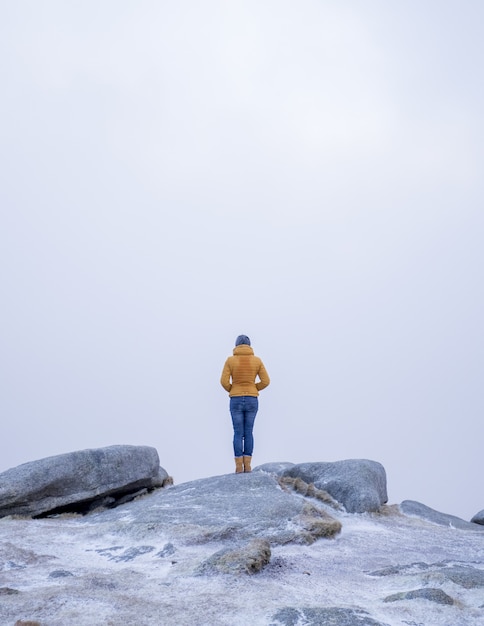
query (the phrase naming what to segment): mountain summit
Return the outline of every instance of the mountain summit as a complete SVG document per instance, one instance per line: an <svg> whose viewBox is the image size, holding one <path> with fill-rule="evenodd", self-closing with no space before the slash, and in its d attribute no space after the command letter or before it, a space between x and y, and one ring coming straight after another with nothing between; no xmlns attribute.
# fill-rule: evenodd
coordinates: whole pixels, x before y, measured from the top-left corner
<svg viewBox="0 0 484 626"><path fill-rule="evenodd" d="M480 626L484 621L484 525L463 521L409 500L399 505L387 505L385 468L375 461L350 459L333 463L270 463L254 469L251 473L222 475L173 486L166 471L160 467L156 451L148 447L115 446L97 451L83 451L19 466L0 475L0 559L0 625L83 626L184 626L251 625L284 626ZM52 509L34 506L35 498L56 504ZM127 485L114 479L116 467L127 477ZM62 487L62 466L71 477ZM60 505L56 499L63 492L69 501ZM129 468L129 458L145 477ZM34 489L34 478L43 488ZM21 487L30 494L20 496Z"/></svg>

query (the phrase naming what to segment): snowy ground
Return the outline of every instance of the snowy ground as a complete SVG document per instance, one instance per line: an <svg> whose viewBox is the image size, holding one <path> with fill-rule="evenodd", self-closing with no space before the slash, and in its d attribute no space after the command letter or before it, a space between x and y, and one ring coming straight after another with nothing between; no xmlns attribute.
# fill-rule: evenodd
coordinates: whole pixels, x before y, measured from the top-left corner
<svg viewBox="0 0 484 626"><path fill-rule="evenodd" d="M271 561L265 569L254 575L195 575L197 566L216 551L227 546L228 540L202 542L177 540L185 511L180 508L177 535L172 532L173 523L134 524L131 512L136 503L115 509L118 518L113 522L113 511L93 516L64 516L36 520L0 519L0 626L13 626L17 619L36 620L43 626L85 626L108 625L150 626L171 625L180 626L302 624L417 626L482 626L484 622L484 532L443 527L415 518L401 515L396 507L384 507L384 514L352 515L332 512L343 524L343 532L333 539L320 539L311 545L273 545ZM400 592L432 588L440 589L454 600L453 606L424 599L383 602L387 597ZM303 609L332 607L355 610L335 622Z"/></svg>

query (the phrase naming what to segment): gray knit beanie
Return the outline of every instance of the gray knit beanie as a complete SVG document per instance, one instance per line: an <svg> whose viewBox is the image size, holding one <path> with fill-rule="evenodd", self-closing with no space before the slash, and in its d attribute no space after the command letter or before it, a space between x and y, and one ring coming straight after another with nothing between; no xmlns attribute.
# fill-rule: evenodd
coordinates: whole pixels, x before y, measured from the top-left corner
<svg viewBox="0 0 484 626"><path fill-rule="evenodd" d="M249 337L245 335L240 335L236 338L235 345L236 346L240 346L238 345L244 344L250 346L251 344Z"/></svg>

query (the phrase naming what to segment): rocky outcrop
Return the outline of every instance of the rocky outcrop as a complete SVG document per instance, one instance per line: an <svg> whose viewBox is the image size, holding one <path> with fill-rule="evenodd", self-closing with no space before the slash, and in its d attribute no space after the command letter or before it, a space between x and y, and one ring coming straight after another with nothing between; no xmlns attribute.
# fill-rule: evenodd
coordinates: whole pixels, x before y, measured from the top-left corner
<svg viewBox="0 0 484 626"><path fill-rule="evenodd" d="M263 472L253 472L245 474L232 474L213 477L182 484L154 493L149 497L123 507L124 514L129 515L132 524L152 524L170 528L170 536L186 543L205 543L226 540L241 542L257 538L267 540L274 544L310 544L322 537L333 537L341 531L341 523L327 512L321 502L313 502L292 492L281 489L277 477ZM93 521L100 520L107 521L116 519L118 514L115 510L96 513L89 516Z"/></svg>
<svg viewBox="0 0 484 626"><path fill-rule="evenodd" d="M472 523L481 524L479 525L484 525L484 509L480 511L475 515L473 517L471 520Z"/></svg>
<svg viewBox="0 0 484 626"><path fill-rule="evenodd" d="M319 462L290 465L282 463L278 464L274 463L260 466L256 469L275 473L283 477L301 478L305 483L312 484L318 489L326 492L345 507L346 511L350 513L360 513L377 511L388 501L385 468L379 463L374 461L361 459L353 459L334 462Z"/></svg>
<svg viewBox="0 0 484 626"><path fill-rule="evenodd" d="M465 529L431 523L402 513L398 506L387 506L370 515L353 515L308 478L278 475L296 466L275 463L277 470L217 476L158 490L114 508L99 508L86 515L58 515L34 519L10 517L0 519L0 623L8 625L18 620L52 626L106 624L143 626L207 624L241 626L251 623L269 626L387 626L395 624L416 624L481 626L483 622L484 559L479 525L468 523Z"/></svg>
<svg viewBox="0 0 484 626"><path fill-rule="evenodd" d="M405 500L400 505L400 511L406 515L414 516L439 525L462 529L465 530L473 530L480 531L484 530L484 526L481 526L472 522L468 522L458 517L437 511L419 502L410 500Z"/></svg>
<svg viewBox="0 0 484 626"><path fill-rule="evenodd" d="M70 510L84 512L98 505L113 506L147 490L162 486L170 480L165 470L160 467L158 454L155 448L144 446L117 445L98 449L89 449L50 457L24 464L6 471L0 474L0 517L18 515L35 517L49 513Z"/></svg>

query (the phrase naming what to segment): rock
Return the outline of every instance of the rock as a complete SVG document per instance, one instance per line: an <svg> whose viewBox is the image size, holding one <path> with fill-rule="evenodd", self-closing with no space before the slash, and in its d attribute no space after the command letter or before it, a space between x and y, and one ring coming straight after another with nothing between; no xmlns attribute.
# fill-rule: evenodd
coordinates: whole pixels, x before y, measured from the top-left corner
<svg viewBox="0 0 484 626"><path fill-rule="evenodd" d="M280 610L273 616L270 626L298 626L303 623L306 626L387 626L372 618L366 611L335 607L327 608L314 607L306 608L292 608L288 607Z"/></svg>
<svg viewBox="0 0 484 626"><path fill-rule="evenodd" d="M384 598L383 602L393 602L406 600L423 599L444 605L454 605L454 600L442 590L437 588L422 588L415 590L393 594Z"/></svg>
<svg viewBox="0 0 484 626"><path fill-rule="evenodd" d="M399 506L401 512L406 515L414 516L439 525L462 529L463 530L484 530L484 526L463 520L455 516L439 512L417 501L405 500Z"/></svg>
<svg viewBox="0 0 484 626"><path fill-rule="evenodd" d="M49 578L65 578L71 576L73 576L72 572L71 572L67 570L54 570L49 574Z"/></svg>
<svg viewBox="0 0 484 626"><path fill-rule="evenodd" d="M217 552L201 564L196 573L202 575L217 573L228 574L254 574L258 572L269 563L271 555L270 543L266 540L256 539L236 549L225 548Z"/></svg>
<svg viewBox="0 0 484 626"><path fill-rule="evenodd" d="M400 565L394 565L370 572L367 575L380 577L389 576L393 576L401 574L408 574L413 575L417 573L425 572L434 567L438 568L442 564L430 564L421 561Z"/></svg>
<svg viewBox="0 0 484 626"><path fill-rule="evenodd" d="M38 516L51 512L67 510L88 510L91 503L110 496L116 499L144 488L151 489L162 486L169 478L165 470L160 467L157 451L153 447L141 446L118 445L104 448L79 451L46 458L24 464L6 471L0 474L0 518L11 515Z"/></svg>
<svg viewBox="0 0 484 626"><path fill-rule="evenodd" d="M273 463L268 463L260 465L254 468L253 467L253 471L263 471L272 474L281 475L286 470L292 467L294 467L294 463L286 462L271 462Z"/></svg>
<svg viewBox="0 0 484 626"><path fill-rule="evenodd" d="M477 524L484 525L484 509L480 511L471 519L471 523L475 523Z"/></svg>
<svg viewBox="0 0 484 626"><path fill-rule="evenodd" d="M469 566L456 565L454 566L441 569L439 573L442 578L450 581L466 589L484 588L484 570L479 569Z"/></svg>
<svg viewBox="0 0 484 626"><path fill-rule="evenodd" d="M309 544L321 537L332 537L341 531L341 523L321 508L303 497L281 489L277 477L266 473L254 471L246 474L231 474L202 479L155 492L148 497L123 506L123 516L128 515L132 526L140 528L140 534L147 524L155 528L161 526L170 529L170 541L175 539L184 543L205 543L225 540L239 542L255 539L264 539L276 544L294 543L299 544ZM119 509L108 510L90 514L91 521L108 522L119 518Z"/></svg>
<svg viewBox="0 0 484 626"><path fill-rule="evenodd" d="M176 550L172 543L168 542L170 543L165 544L163 548L155 555L161 558L166 558L164 557L172 556L176 551Z"/></svg>
<svg viewBox="0 0 484 626"><path fill-rule="evenodd" d="M0 624L11 626L19 619L38 619L44 626L110 624L130 626L249 624L281 626L371 626L416 624L482 626L484 571L482 534L423 522L394 510L376 515L341 514L312 495L303 479L290 479L282 488L277 475L255 470L250 474L218 476L159 490L115 508L99 509L84 516L66 515L37 519L9 517L0 520L0 574L3 593L0 589ZM324 540L325 513L346 525L345 531L331 540ZM418 593L402 601L382 602L384 597L411 590ZM444 604L445 598L431 589L441 589L454 599L454 604Z"/></svg>
<svg viewBox="0 0 484 626"><path fill-rule="evenodd" d="M20 593L20 591L16 589L8 587L0 587L0 596L3 595L7 596L8 595L16 595Z"/></svg>
<svg viewBox="0 0 484 626"><path fill-rule="evenodd" d="M386 474L384 468L380 463L369 460L344 460L335 462L320 462L297 464L282 471L282 477L300 478L307 483L313 483L315 487L328 493L345 507L346 511L352 513L375 512L388 500L386 484Z"/></svg>
<svg viewBox="0 0 484 626"><path fill-rule="evenodd" d="M419 575L420 578L426 585L438 583L443 585L449 581L466 589L472 589L484 587L484 570L478 569L466 564L453 564L446 561L434 563L427 563L419 561L402 565L395 565L378 570L369 572L369 575L378 577L389 576L412 576Z"/></svg>
<svg viewBox="0 0 484 626"><path fill-rule="evenodd" d="M95 549L95 551L99 554L108 558L108 560L119 562L125 562L132 561L140 556L153 552L155 549L153 546L143 545L125 549L121 546L115 546L108 548Z"/></svg>

